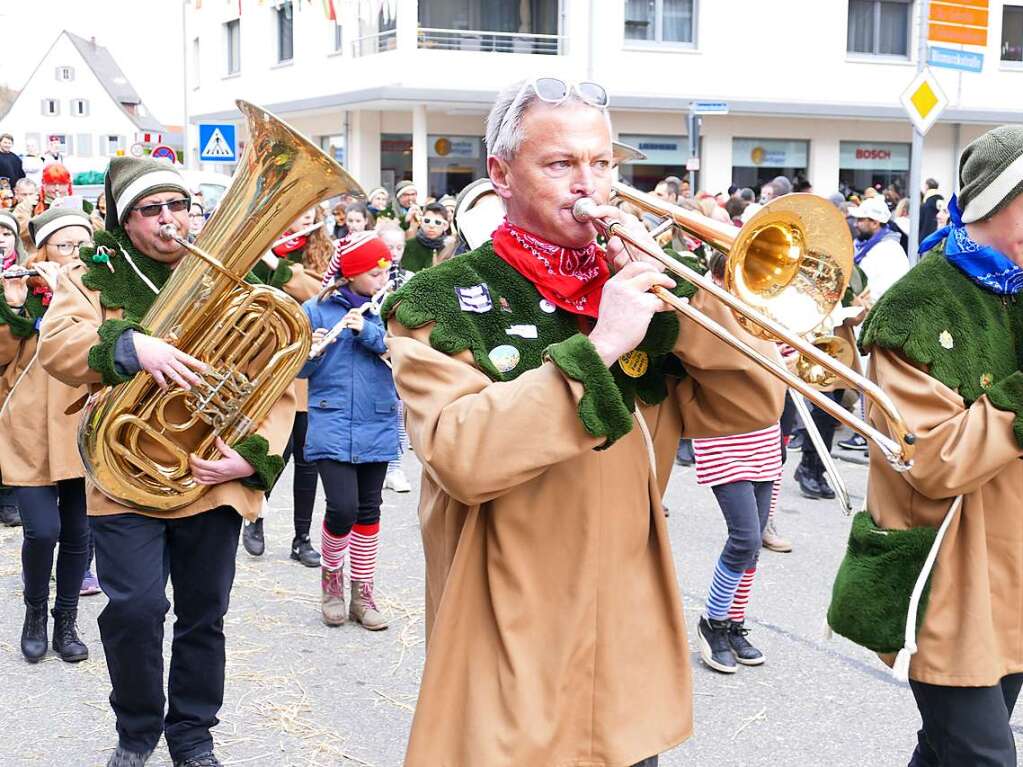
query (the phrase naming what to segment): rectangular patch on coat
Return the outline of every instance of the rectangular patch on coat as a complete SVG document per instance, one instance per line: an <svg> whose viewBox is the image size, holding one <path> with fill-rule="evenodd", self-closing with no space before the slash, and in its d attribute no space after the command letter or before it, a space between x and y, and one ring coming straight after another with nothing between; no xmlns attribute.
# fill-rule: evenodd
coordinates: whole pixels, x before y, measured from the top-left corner
<svg viewBox="0 0 1023 767"><path fill-rule="evenodd" d="M493 307L491 296L488 287L484 282L477 285L464 288L456 287L455 290L461 310L476 313L485 313L491 311Z"/></svg>

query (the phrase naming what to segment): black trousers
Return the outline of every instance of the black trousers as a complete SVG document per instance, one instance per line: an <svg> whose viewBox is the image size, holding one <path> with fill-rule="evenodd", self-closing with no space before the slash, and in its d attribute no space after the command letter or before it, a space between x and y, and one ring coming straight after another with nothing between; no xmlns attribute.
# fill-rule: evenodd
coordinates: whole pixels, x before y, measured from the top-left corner
<svg viewBox="0 0 1023 767"><path fill-rule="evenodd" d="M316 465L305 460L304 453L308 423L308 412L296 412L292 431L282 457L286 464L290 458L294 458L293 499L294 517L294 537L309 536L318 480ZM266 496L269 500L269 491Z"/></svg>
<svg viewBox="0 0 1023 767"><path fill-rule="evenodd" d="M383 484L385 479L388 462L358 464L344 463L331 460L320 460L315 463L323 483L326 497L325 526L332 535L343 536L348 534L355 523L372 524L379 521Z"/></svg>
<svg viewBox="0 0 1023 767"><path fill-rule="evenodd" d="M223 626L235 573L235 557L242 519L233 508L225 506L183 519L159 519L131 513L91 518L96 552L97 576L109 601L98 620L112 686L110 701L116 717L120 745L134 752L154 749L162 732L175 762L212 750L211 728L218 723L217 714L223 702L225 671L225 641ZM163 682L163 641L165 616L170 606L165 593L168 575L173 586L175 621L168 683L166 716Z"/></svg>
<svg viewBox="0 0 1023 767"><path fill-rule="evenodd" d="M56 575L56 597L54 607L56 611L74 610L78 607L79 595L88 560L89 528L86 507L84 479L60 480L56 485L14 488L21 512L23 527L23 540L21 554L24 579L24 600L27 605L38 607L48 604L50 575L53 569L54 551L58 544Z"/></svg>
<svg viewBox="0 0 1023 767"><path fill-rule="evenodd" d="M910 684L924 725L918 734L918 743L908 767L1017 767L1016 750L1010 721L1023 681L1023 673L1004 676L1000 684L989 687L952 687L926 684L910 680Z"/></svg>
<svg viewBox="0 0 1023 767"><path fill-rule="evenodd" d="M819 408L814 405L811 409L811 417L820 434L825 445L830 452L838 424L837 420ZM817 475L822 475L824 471L824 465L813 442L807 437L804 442L800 464L806 469ZM830 392L822 392L822 394L837 403L841 403L844 390L837 390Z"/></svg>

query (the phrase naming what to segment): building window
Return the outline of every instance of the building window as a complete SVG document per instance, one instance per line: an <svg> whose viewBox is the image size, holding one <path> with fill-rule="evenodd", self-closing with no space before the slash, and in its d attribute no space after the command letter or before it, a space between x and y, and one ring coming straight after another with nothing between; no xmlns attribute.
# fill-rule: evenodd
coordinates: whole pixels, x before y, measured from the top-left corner
<svg viewBox="0 0 1023 767"><path fill-rule="evenodd" d="M67 66L56 67L56 77L57 81L63 82L74 81L74 71L73 67Z"/></svg>
<svg viewBox="0 0 1023 767"><path fill-rule="evenodd" d="M71 99L71 116L83 117L89 115L89 102L85 99Z"/></svg>
<svg viewBox="0 0 1023 767"><path fill-rule="evenodd" d="M357 57L395 49L397 45L396 28L396 15L391 15L386 3L377 13L365 15L360 4L359 27L359 38L353 41L353 55Z"/></svg>
<svg viewBox="0 0 1023 767"><path fill-rule="evenodd" d="M41 109L43 116L55 116L60 114L59 100L55 99L43 99Z"/></svg>
<svg viewBox="0 0 1023 767"><path fill-rule="evenodd" d="M908 57L910 42L912 0L849 0L848 10L847 53Z"/></svg>
<svg viewBox="0 0 1023 767"><path fill-rule="evenodd" d="M240 19L235 19L224 24L225 36L226 60L226 73L229 75L240 73Z"/></svg>
<svg viewBox="0 0 1023 767"><path fill-rule="evenodd" d="M643 190L653 190L658 182L671 175L686 177L685 163L689 153L689 145L687 136L675 135L621 134L618 139L622 142L638 149L647 156L643 159L630 162L619 166L619 173L622 179L631 185Z"/></svg>
<svg viewBox="0 0 1023 767"><path fill-rule="evenodd" d="M106 156L116 156L119 150L124 150L124 137L117 135L101 135L100 145L101 155Z"/></svg>
<svg viewBox="0 0 1023 767"><path fill-rule="evenodd" d="M418 13L419 27L418 48L558 55L561 51L563 39L559 34L562 3L558 0L531 0L527 2L496 2L484 0L449 0L442 3L419 2Z"/></svg>
<svg viewBox="0 0 1023 767"><path fill-rule="evenodd" d="M48 134L48 140L50 141L57 140L59 148L58 150L60 154L66 156L72 154L73 149L71 136L64 134Z"/></svg>
<svg viewBox="0 0 1023 767"><path fill-rule="evenodd" d="M856 141L840 141L839 179L840 189L845 195L853 191L861 193L868 187L882 190L892 183L904 194L908 189L911 144L907 143L868 142Z"/></svg>
<svg viewBox="0 0 1023 767"><path fill-rule="evenodd" d="M694 29L695 0L625 0L625 40L630 41L679 43L690 45L694 43Z"/></svg>
<svg viewBox="0 0 1023 767"><path fill-rule="evenodd" d="M333 48L334 52L342 52L343 48L343 37L341 24L335 21L333 28Z"/></svg>
<svg viewBox="0 0 1023 767"><path fill-rule="evenodd" d="M78 150L78 155L84 157L92 156L92 134L77 134L76 139L76 143Z"/></svg>
<svg viewBox="0 0 1023 767"><path fill-rule="evenodd" d="M732 183L741 187L748 187L757 191L767 182L778 176L783 176L793 181L806 178L808 165L809 149L809 142L804 140L765 139L760 138L733 138L732 147Z"/></svg>
<svg viewBox="0 0 1023 767"><path fill-rule="evenodd" d="M192 44L192 63L191 74L192 88L197 90L200 86L200 41L199 37L194 37Z"/></svg>
<svg viewBox="0 0 1023 767"><path fill-rule="evenodd" d="M291 2L284 2L276 9L277 49L277 57L278 63L290 62L293 58L293 7Z"/></svg>
<svg viewBox="0 0 1023 767"><path fill-rule="evenodd" d="M1001 60L1008 62L1023 62L1023 6L1013 6L1005 5L1002 11L1002 25Z"/></svg>

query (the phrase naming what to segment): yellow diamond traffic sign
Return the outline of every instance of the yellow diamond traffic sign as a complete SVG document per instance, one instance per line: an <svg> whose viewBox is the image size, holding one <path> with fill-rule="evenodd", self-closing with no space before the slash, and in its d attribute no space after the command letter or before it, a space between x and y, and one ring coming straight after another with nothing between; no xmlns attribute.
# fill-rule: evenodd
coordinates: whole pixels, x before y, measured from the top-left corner
<svg viewBox="0 0 1023 767"><path fill-rule="evenodd" d="M949 102L936 78L929 68L924 68L913 80L907 89L902 93L901 102L916 129L921 135L925 135L947 106Z"/></svg>

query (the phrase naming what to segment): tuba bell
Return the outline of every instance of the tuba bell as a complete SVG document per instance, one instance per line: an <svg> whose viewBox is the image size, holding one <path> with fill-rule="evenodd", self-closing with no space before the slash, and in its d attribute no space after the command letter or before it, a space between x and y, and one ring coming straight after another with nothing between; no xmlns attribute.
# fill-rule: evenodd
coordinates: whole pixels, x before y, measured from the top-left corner
<svg viewBox="0 0 1023 767"><path fill-rule="evenodd" d="M188 391L175 387L162 391L145 371L123 384L102 389L87 402L77 438L85 469L100 491L118 503L145 510L168 511L191 504L210 489L194 480L189 465L189 453L208 460L220 457L214 442L218 436L230 445L252 434L295 377L310 352L311 330L298 302L273 287L248 284L244 278L277 237L304 210L326 198L346 192L364 194L358 183L337 163L279 119L251 103L235 102L248 123L249 141L231 185L218 208L162 289L141 323L152 333L207 364L201 384Z"/></svg>

